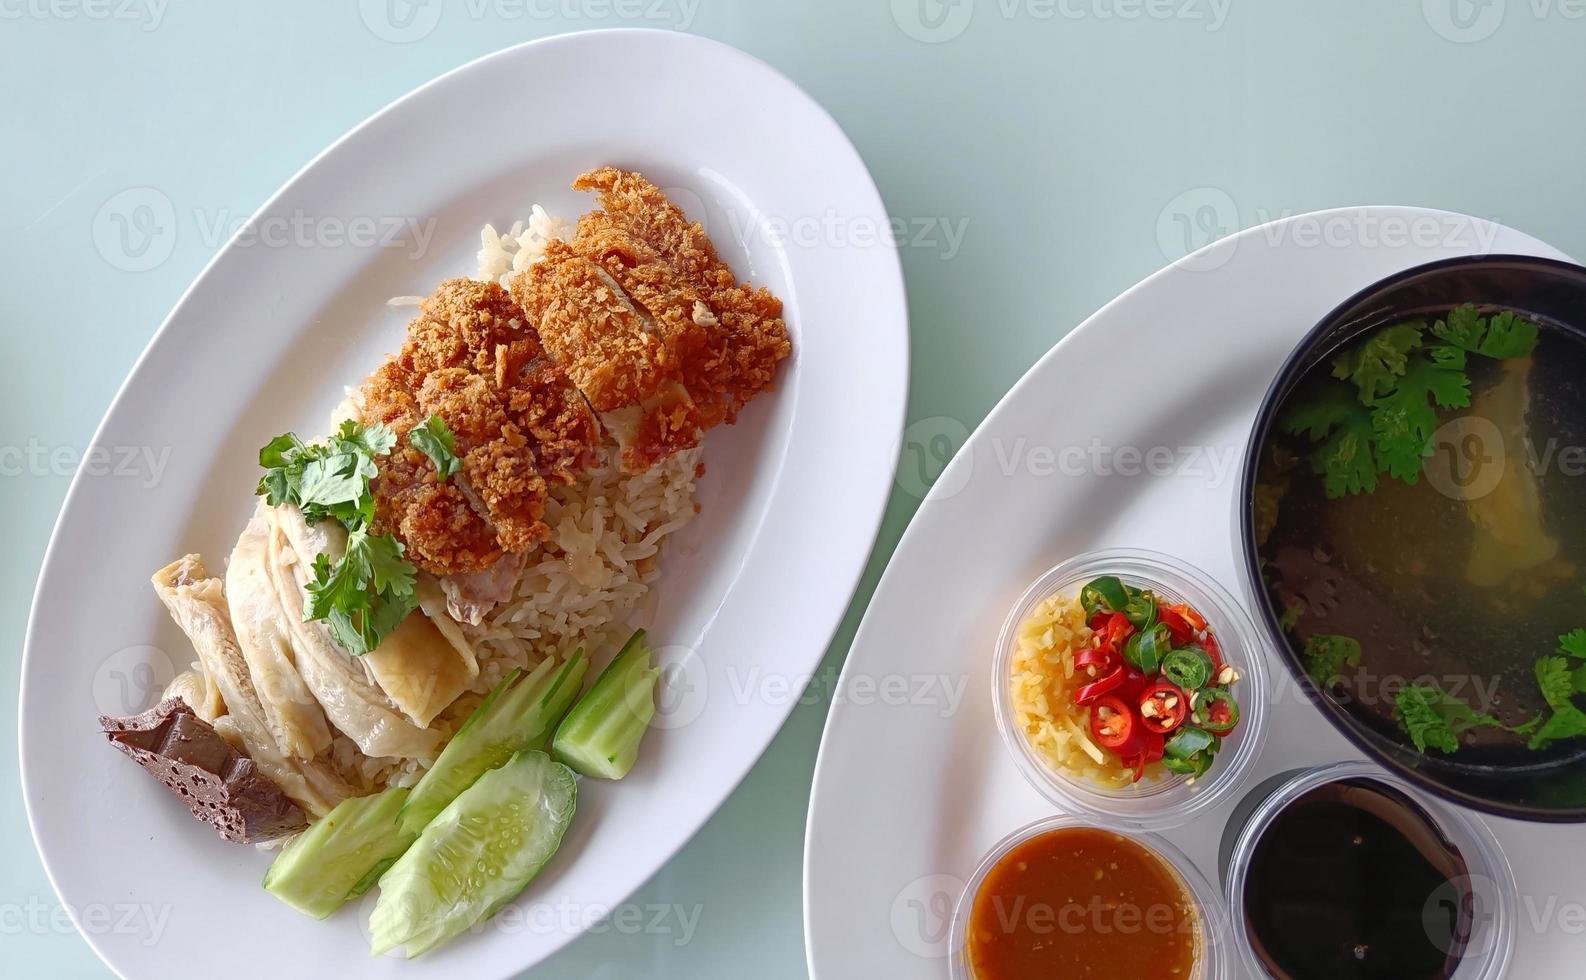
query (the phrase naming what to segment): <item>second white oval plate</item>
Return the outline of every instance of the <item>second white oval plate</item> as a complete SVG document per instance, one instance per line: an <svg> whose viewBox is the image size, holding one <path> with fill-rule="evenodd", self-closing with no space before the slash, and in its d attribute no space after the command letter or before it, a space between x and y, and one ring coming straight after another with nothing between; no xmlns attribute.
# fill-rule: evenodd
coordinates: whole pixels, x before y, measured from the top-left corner
<svg viewBox="0 0 1586 980"><path fill-rule="evenodd" d="M997 839L1053 809L1019 774L991 718L990 663L998 628L1017 597L1041 572L1069 556L1104 547L1145 547L1195 563L1239 596L1233 520L1241 455L1262 397L1286 355L1317 320L1360 288L1407 267L1464 253L1501 252L1564 257L1541 242L1481 219L1415 208L1360 208L1295 216L1219 241L1148 278L1090 317L1042 358L999 403L939 476L887 566L848 656L821 745L807 826L804 893L808 960L815 980L870 976L899 980L947 978L951 912L968 876ZM1580 950L1559 910L1586 870L1576 828L1492 821L1525 895L1513 976L1569 976ZM1267 746L1243 790L1282 770L1361 756L1290 683L1283 665L1269 659L1281 697L1273 704ZM1166 835L1216 883L1218 841L1238 796ZM861 690L909 691L906 703L843 695ZM911 432L902 465L929 448L930 433Z"/></svg>
<svg viewBox="0 0 1586 980"><path fill-rule="evenodd" d="M790 82L760 62L718 43L669 32L617 31L559 37L510 49L458 69L393 104L326 151L277 194L197 279L143 355L94 438L109 454L140 446L167 460L157 481L78 475L47 553L30 621L19 712L23 783L33 833L55 888L100 956L123 977L506 976L535 964L621 902L699 829L763 751L797 699L733 698L734 681L744 676L806 678L816 669L863 569L891 486L907 389L907 319L896 251L880 236L873 247L798 230L838 222L885 232L886 212L863 163L830 116ZM738 275L769 286L784 299L796 351L774 391L705 443L700 517L668 545L652 637L668 665L667 711L632 775L619 784L584 781L577 816L557 856L511 910L417 962L369 959L366 903L320 923L296 913L261 890L267 855L221 841L99 735L94 716L140 711L193 655L148 587L152 570L189 550L224 556L253 506L257 448L279 431L319 432L341 395L398 345L410 311L387 309L387 297L427 293L444 278L472 274L482 224L504 227L536 201L569 218L593 206L567 186L576 174L605 163L641 170L702 221Z"/></svg>

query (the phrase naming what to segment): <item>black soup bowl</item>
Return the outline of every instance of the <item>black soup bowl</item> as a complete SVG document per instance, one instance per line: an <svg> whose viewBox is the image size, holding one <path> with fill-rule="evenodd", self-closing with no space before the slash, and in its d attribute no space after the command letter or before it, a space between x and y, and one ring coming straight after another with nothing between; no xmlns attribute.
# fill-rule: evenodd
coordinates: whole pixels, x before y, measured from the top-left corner
<svg viewBox="0 0 1586 980"><path fill-rule="evenodd" d="M1265 396L1245 454L1239 500L1240 558L1257 621L1295 679L1335 727L1377 762L1435 795L1488 813L1529 821L1586 822L1586 735L1538 738L1572 730L1573 716L1554 722L1553 714L1586 709L1586 659L1560 647L1553 638L1586 626L1586 268L1547 258L1496 255L1455 258L1415 267L1363 289L1322 319L1291 354ZM1378 472L1374 491L1362 492L1360 468L1389 458L1376 431L1375 395L1362 395L1373 369L1393 396L1416 385L1402 403L1421 416L1416 433L1437 426L1416 467L1415 437L1395 473ZM1492 348L1482 349L1480 331L1460 335L1473 352L1445 365L1449 335L1432 327L1464 303L1489 320ZM1503 352L1494 319L1505 310L1539 325L1541 339L1530 357ZM1567 698L1543 694L1538 660L1558 659L1577 685ZM1390 342L1361 358L1362 345L1404 322L1421 322L1424 346ZM1429 705L1438 724L1415 726L1427 750L1418 749L1404 715L1426 716L1400 697ZM1464 369L1470 393L1466 407L1440 369ZM1316 409L1319 394L1332 397L1332 409ZM1333 374L1337 357L1354 358Z"/></svg>

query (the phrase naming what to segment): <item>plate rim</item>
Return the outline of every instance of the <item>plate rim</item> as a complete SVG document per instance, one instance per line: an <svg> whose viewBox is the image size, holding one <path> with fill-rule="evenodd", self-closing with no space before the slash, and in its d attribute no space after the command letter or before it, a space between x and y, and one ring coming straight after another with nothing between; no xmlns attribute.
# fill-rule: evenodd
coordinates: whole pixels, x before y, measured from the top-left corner
<svg viewBox="0 0 1586 980"><path fill-rule="evenodd" d="M1062 356L1078 335L1091 328L1109 312L1166 277L1188 270L1214 268L1231 258L1243 242L1263 236L1273 236L1278 229L1301 222L1321 222L1344 216L1398 216L1479 223L1516 235L1536 245L1538 256L1568 259L1566 254L1548 243L1495 219L1483 219L1452 210L1413 205L1355 204L1292 214L1246 228L1211 242L1163 266L1124 289L1083 318L1032 362L973 428L927 491L897 542L875 586L840 670L836 688L842 691L856 662L853 654L877 627L873 618L877 599L901 567L898 556L926 522L920 518L930 505L946 497L956 469L972 462L972 453L965 452L1051 362ZM822 980L811 926L813 912L811 878L817 806L823 798L820 776L831 751L829 740L842 705L834 705L824 721L811 784L805 827L801 900L806 967L813 980Z"/></svg>
<svg viewBox="0 0 1586 980"><path fill-rule="evenodd" d="M310 157L260 203L213 254L183 290L132 363L93 430L87 445L96 445L171 326L219 264L233 252L258 219L299 186L332 154L384 119L457 76L537 50L569 45L615 43L624 38L678 45L712 57L736 61L775 84L782 85L820 121L830 126L836 145L847 150L864 181L854 189L874 206L875 215L886 216L886 205L868 165L836 117L804 87L770 63L731 44L701 35L668 29L627 27L572 31L536 38L492 50L437 74L381 106ZM846 599L829 614L830 623L813 631L825 639L813 663L818 663L830 648L874 555L896 476L907 417L912 355L906 287L897 243L882 237L884 278L870 284L894 315L871 325L890 328L883 340L895 353L883 362L886 372L875 375L895 405L880 430L888 433L882 470L872 487L855 489L850 495L858 527L867 529L862 552L856 543L852 570L842 577ZM51 887L79 935L106 967L119 976L123 975L95 934L83 928L77 908L62 892L55 864L40 844L29 754L29 667L35 658L39 611L48 583L65 572L57 567L69 560L61 545L62 529L80 505L85 474L79 467L64 494L39 564L28 610L19 665L17 731L18 776L31 844ZM656 862L656 868L618 899L625 901L683 850L736 792L785 727L799 699L790 698L776 710L780 715L764 743L742 771L733 777L713 807ZM544 962L588 932L588 926L571 931L549 946L538 959L513 966L504 978ZM814 680L811 672L803 681L805 688Z"/></svg>

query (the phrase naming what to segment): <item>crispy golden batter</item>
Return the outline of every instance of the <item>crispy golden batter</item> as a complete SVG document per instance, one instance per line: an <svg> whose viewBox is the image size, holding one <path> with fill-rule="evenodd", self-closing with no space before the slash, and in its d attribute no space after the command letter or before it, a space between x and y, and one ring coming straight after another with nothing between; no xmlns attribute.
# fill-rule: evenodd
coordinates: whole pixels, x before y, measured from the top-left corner
<svg viewBox="0 0 1586 980"><path fill-rule="evenodd" d="M645 319L602 270L588 258L574 252L569 244L558 240L548 243L544 259L514 281L514 296L530 316L549 354L566 372L596 411L609 411L648 398L675 368L659 337L646 328Z"/></svg>
<svg viewBox="0 0 1586 980"><path fill-rule="evenodd" d="M390 426L400 435L390 456L380 461L379 474L372 484L376 505L376 530L394 533L407 545L409 558L428 570L442 572L455 568L488 566L502 555L493 530L474 509L456 481L439 482L434 462L409 444L406 433L422 419L414 392L414 376L394 357L375 372L363 387L362 419L367 423L380 422Z"/></svg>
<svg viewBox="0 0 1586 980"><path fill-rule="evenodd" d="M581 176L574 182L575 189L599 191L602 208L580 218L577 239L599 242L610 229L619 229L650 246L664 263L676 270L704 303L690 310L694 321L704 328L709 340L685 358L682 381L700 408L704 427L735 420L738 411L772 382L778 363L792 352L779 300L767 290L738 282L698 222L692 222L651 183L638 174L605 168Z"/></svg>
<svg viewBox="0 0 1586 980"><path fill-rule="evenodd" d="M375 486L377 524L397 534L407 544L409 557L421 568L439 575L482 570L507 553L525 551L550 533L543 521L549 479L570 483L592 460L601 435L595 416L564 373L546 357L534 330L526 325L522 312L498 284L451 279L423 301L402 349L370 377L363 389L363 419L386 422L399 434L398 444L389 461L383 461ZM462 472L443 483L432 460L409 444L408 431L433 415L441 418L453 432Z"/></svg>
<svg viewBox="0 0 1586 980"><path fill-rule="evenodd" d="M565 368L620 443L624 468L639 470L676 451L696 445L705 430L734 419L745 404L772 382L777 365L791 350L779 300L767 291L738 283L697 222L690 222L655 186L640 175L606 168L579 177L574 188L599 191L603 208L582 216L572 242L552 242L544 259L513 280L512 293L533 320L550 355Z"/></svg>

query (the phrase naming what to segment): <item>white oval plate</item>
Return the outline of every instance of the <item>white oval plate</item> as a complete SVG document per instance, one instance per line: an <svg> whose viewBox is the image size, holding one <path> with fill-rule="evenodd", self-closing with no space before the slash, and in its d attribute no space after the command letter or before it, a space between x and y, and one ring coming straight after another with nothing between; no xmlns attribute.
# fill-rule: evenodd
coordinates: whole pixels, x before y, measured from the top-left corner
<svg viewBox="0 0 1586 980"><path fill-rule="evenodd" d="M951 906L983 854L1009 831L1053 811L1009 759L991 717L990 664L999 625L1026 586L1058 560L1103 547L1148 547L1189 560L1242 596L1235 563L1234 507L1239 461L1262 396L1283 360L1309 327L1357 290L1398 270L1444 257L1482 251L1563 256L1534 239L1479 219L1413 208L1362 208L1297 216L1223 239L1148 278L1094 314L1044 356L994 409L939 476L888 565L849 653L820 748L807 827L804 900L808 960L816 980L869 976L899 980L946 977ZM1563 896L1576 895L1586 861L1577 828L1493 821L1530 903L1522 913L1513 976L1565 976L1575 967L1580 941L1559 914ZM1269 661L1281 698L1271 713L1268 743L1243 791L1281 770L1361 756L1298 692L1281 663ZM1240 794L1189 825L1165 834L1217 882L1217 843ZM930 448L931 434L910 429L902 467ZM902 704L856 693L889 689L913 692Z"/></svg>
<svg viewBox="0 0 1586 980"><path fill-rule="evenodd" d="M808 677L818 665L866 561L892 480L906 396L907 330L901 275L879 194L852 146L820 106L766 65L721 44L669 32L615 31L560 37L509 49L460 68L413 92L352 131L289 182L192 285L137 364L94 439L112 455L134 446L169 456L158 481L78 474L44 561L28 632L20 708L20 760L32 832L57 891L100 956L122 976L506 976L536 963L602 917L680 848L742 779L797 700L732 697L739 676ZM775 391L706 441L701 517L669 545L652 636L670 662L667 709L634 774L619 784L584 781L578 814L558 855L518 903L485 928L413 963L370 959L361 926L369 903L321 923L295 913L259 888L268 856L220 841L98 734L95 714L139 710L192 655L148 587L151 571L186 551L203 551L217 567L251 509L258 446L278 431L319 432L342 393L398 344L409 312L384 306L388 296L428 293L442 278L472 273L480 226L523 217L532 201L571 217L593 205L567 186L577 173L607 162L644 171L706 225L735 270L783 296L796 350ZM802 222L824 230L833 221L870 229L875 247L853 248L854 237L797 234ZM355 248L343 236L373 220L377 244Z"/></svg>

